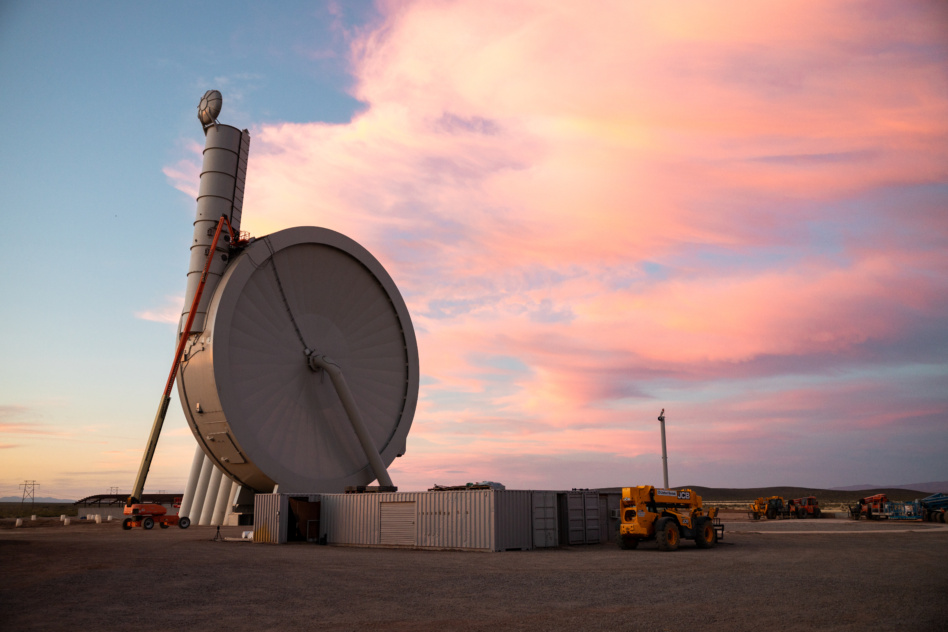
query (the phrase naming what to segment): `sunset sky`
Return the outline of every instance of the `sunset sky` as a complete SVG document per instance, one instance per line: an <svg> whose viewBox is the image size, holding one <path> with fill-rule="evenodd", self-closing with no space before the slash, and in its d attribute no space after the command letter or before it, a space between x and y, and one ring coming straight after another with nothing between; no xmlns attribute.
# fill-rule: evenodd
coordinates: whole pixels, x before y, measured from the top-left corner
<svg viewBox="0 0 948 632"><path fill-rule="evenodd" d="M242 229L259 236L299 224L331 227L363 244L385 265L408 303L419 344L422 382L407 453L390 468L400 490L491 479L520 490L662 483L658 412L666 408L670 484L729 487L897 484L948 479L948 7L937 1L612 2L587 3L471 0L467 2L287 2L270 9L256 3L7 2L0 6L0 264L0 496L19 495L25 479L41 483L36 495L74 498L132 484L173 354L175 325L183 300L203 138L195 107L207 88L223 92L221 122L248 128L252 137ZM195 444L175 397L146 490L183 491Z"/></svg>

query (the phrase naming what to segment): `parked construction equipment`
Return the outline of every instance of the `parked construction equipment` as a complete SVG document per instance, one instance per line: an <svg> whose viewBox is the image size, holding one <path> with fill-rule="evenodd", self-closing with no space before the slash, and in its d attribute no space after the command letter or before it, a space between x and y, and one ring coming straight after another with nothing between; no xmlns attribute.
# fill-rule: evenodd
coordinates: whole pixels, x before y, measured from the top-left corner
<svg viewBox="0 0 948 632"><path fill-rule="evenodd" d="M801 519L806 518L821 518L821 510L818 502L815 496L808 496L790 500L788 503L788 511L794 516Z"/></svg>
<svg viewBox="0 0 948 632"><path fill-rule="evenodd" d="M765 517L771 520L779 518L821 518L821 510L815 496L810 496L793 499L786 501L781 496L772 496L770 497L759 497L749 506L748 517L757 520Z"/></svg>
<svg viewBox="0 0 948 632"><path fill-rule="evenodd" d="M163 529L173 526L177 526L182 529L187 529L190 525L190 519L186 517L181 517L177 514L168 515L165 507L159 504L135 504L124 507L123 514L127 516L123 521L122 526L126 531L136 527L141 527L149 531L157 524Z"/></svg>
<svg viewBox="0 0 948 632"><path fill-rule="evenodd" d="M923 520L927 521L945 523L946 521L946 511L948 511L948 494L940 493L936 493L932 495L917 501L920 505Z"/></svg>
<svg viewBox="0 0 948 632"><path fill-rule="evenodd" d="M857 520L863 517L869 520L883 519L892 520L918 520L944 523L946 510L948 510L948 495L941 493L937 493L925 498L912 501L889 501L885 494L881 494L859 499L857 504L849 508L851 518Z"/></svg>
<svg viewBox="0 0 948 632"><path fill-rule="evenodd" d="M658 549L665 551L673 551L677 549L682 539L693 539L699 548L710 548L723 538L724 527L716 517L718 509L714 508L705 513L700 495L689 489L677 490L656 488L652 486L623 487L620 502L620 517L618 539L620 547L624 549L635 549L641 541L655 539L658 543Z"/></svg>
<svg viewBox="0 0 948 632"><path fill-rule="evenodd" d="M885 494L878 494L859 499L856 505L849 507L852 519L859 520L862 516L869 520L886 517L889 517L885 510L888 499Z"/></svg>
<svg viewBox="0 0 948 632"><path fill-rule="evenodd" d="M789 509L783 498L779 496L773 496L769 497L759 497L749 506L748 516L754 520L758 520L765 517L771 520L779 518L786 518L790 517Z"/></svg>

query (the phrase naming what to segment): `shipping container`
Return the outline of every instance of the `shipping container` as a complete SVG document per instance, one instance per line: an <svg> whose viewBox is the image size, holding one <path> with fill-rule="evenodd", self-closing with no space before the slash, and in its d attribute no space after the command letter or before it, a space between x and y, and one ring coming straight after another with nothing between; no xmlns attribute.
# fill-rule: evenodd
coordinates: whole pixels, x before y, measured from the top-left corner
<svg viewBox="0 0 948 632"><path fill-rule="evenodd" d="M557 512L557 493L550 491L534 491L532 495L533 525L533 546L537 548L554 547L559 544Z"/></svg>
<svg viewBox="0 0 948 632"><path fill-rule="evenodd" d="M485 551L526 550L534 548L534 492L511 490L469 490L461 491L406 492L322 495L320 534L326 543L341 545L479 550ZM540 546L551 546L544 541Z"/></svg>
<svg viewBox="0 0 948 632"><path fill-rule="evenodd" d="M621 494L617 492L599 492L600 516L600 542L604 543L616 541L616 536L619 526L619 502Z"/></svg>
<svg viewBox="0 0 948 632"><path fill-rule="evenodd" d="M254 542L281 544L291 541L317 541L319 537L321 506L319 494L274 493L270 494L256 494L254 498L254 521L253 538Z"/></svg>
<svg viewBox="0 0 948 632"><path fill-rule="evenodd" d="M557 492L557 501L559 514L560 532L559 536L561 545L580 545L597 543L601 542L600 523L601 525L599 495L598 491L580 490L575 490L568 492Z"/></svg>

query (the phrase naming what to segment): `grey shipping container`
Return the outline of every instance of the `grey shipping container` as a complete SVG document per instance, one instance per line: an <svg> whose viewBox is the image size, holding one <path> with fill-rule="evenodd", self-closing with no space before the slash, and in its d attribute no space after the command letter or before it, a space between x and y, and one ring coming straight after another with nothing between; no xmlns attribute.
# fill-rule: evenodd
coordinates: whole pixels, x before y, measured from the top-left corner
<svg viewBox="0 0 948 632"><path fill-rule="evenodd" d="M560 545L579 545L597 543L601 541L600 522L599 494L595 491L558 492L558 505L561 529L560 534Z"/></svg>
<svg viewBox="0 0 948 632"><path fill-rule="evenodd" d="M615 542L618 528L618 516L620 493L616 492L599 492L600 540L602 542Z"/></svg>
<svg viewBox="0 0 948 632"><path fill-rule="evenodd" d="M533 546L537 548L554 547L558 545L557 494L551 491L534 491L532 496L533 500L532 506L533 516Z"/></svg>

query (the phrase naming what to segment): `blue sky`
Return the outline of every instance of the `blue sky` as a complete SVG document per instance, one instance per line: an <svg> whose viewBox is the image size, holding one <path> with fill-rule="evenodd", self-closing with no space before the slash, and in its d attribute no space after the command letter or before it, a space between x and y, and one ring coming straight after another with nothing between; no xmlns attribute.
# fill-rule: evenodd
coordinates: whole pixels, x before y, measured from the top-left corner
<svg viewBox="0 0 948 632"><path fill-rule="evenodd" d="M402 489L487 479L517 487L568 488L655 482L662 472L655 415L668 409L671 484L832 486L948 480L943 454L948 446L948 258L948 18L935 3L780 2L754 7L607 2L598 8L485 2L165 3L158 7L130 3L6 2L0 7L0 205L4 242L0 288L0 495L17 495L24 479L40 481L40 495L77 496L130 487L171 361L175 329L167 315L181 308L203 135L196 117L197 100L211 87L224 93L223 122L252 130L244 228L257 236L293 225L325 225L360 241L384 263L406 297L419 338L423 385L407 454L392 471ZM194 443L175 400L146 490L183 489Z"/></svg>
<svg viewBox="0 0 948 632"><path fill-rule="evenodd" d="M121 2L7 2L0 9L0 200L6 244L3 255L1 335L5 361L0 368L0 419L25 431L2 444L28 444L35 453L13 449L2 450L6 463L2 491L17 490L18 477L45 480L51 492L62 486L73 470L79 482L96 470L100 447L114 442L143 444L148 434L141 422L153 415L172 356L173 334L167 326L135 318L135 313L161 306L166 297L182 294L194 202L169 185L161 170L180 158L188 141L204 144L195 106L205 90L215 86L228 94L227 122L242 127L265 121L347 121L363 105L349 95L344 26L372 21L371 3L348 3L338 8L318 3L286 3L278 13L256 3L213 3L200 10L192 3L133 4ZM56 483L27 465L46 450L76 465ZM173 407L168 430L183 429L183 416ZM109 485L129 485L125 472L101 479Z"/></svg>

